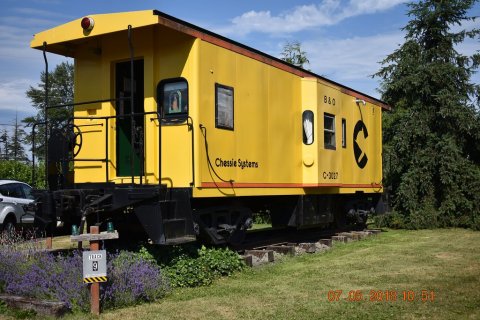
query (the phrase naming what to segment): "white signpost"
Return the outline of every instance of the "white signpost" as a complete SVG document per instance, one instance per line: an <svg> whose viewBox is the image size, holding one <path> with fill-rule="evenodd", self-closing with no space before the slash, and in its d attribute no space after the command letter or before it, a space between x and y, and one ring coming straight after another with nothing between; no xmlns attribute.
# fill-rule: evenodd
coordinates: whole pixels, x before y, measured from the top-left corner
<svg viewBox="0 0 480 320"><path fill-rule="evenodd" d="M98 250L96 251L83 251L83 275L84 283L107 282L106 254L106 250Z"/></svg>
<svg viewBox="0 0 480 320"><path fill-rule="evenodd" d="M71 235L71 242L79 242L79 249L82 241L90 241L90 251L83 252L83 275L84 283L89 283L91 295L91 313L95 315L100 315L100 282L107 282L106 254L106 250L99 250L100 246L99 242L105 240L118 239L119 235L116 231L99 233L99 226L90 226L90 234Z"/></svg>

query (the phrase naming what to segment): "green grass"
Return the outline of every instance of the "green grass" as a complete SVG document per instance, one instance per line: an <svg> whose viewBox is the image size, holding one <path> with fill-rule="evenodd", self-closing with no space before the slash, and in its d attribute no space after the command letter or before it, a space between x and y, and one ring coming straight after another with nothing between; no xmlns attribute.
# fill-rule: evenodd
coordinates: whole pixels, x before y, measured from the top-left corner
<svg viewBox="0 0 480 320"><path fill-rule="evenodd" d="M336 245L334 249L324 254L305 255L283 259L279 262L252 269L217 281L210 287L176 290L164 299L157 302L102 313L101 319L127 320L132 319L230 319L476 319L480 317L480 232L457 229L446 230L389 231L362 241ZM371 290L392 291L398 293L397 301L369 301ZM327 295L330 290L342 290L341 300L330 302ZM348 301L348 292L358 290L363 294L361 301ZM421 302L421 290L435 293L434 301ZM413 302L403 301L403 290L415 292L416 296ZM89 316L77 314L68 316L64 319L82 319Z"/></svg>
<svg viewBox="0 0 480 320"><path fill-rule="evenodd" d="M249 230L256 230L272 228L272 225L268 223L255 223L251 226L253 227Z"/></svg>

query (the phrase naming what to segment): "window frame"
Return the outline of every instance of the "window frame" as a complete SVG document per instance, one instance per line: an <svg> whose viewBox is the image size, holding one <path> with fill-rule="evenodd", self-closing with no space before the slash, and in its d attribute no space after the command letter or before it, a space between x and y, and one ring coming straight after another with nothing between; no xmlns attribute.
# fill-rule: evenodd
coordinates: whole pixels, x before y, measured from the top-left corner
<svg viewBox="0 0 480 320"><path fill-rule="evenodd" d="M170 123L175 123L182 122L186 121L189 116L189 112L190 108L189 104L190 100L189 84L187 80L183 77L178 77L174 78L169 78L161 80L157 85L157 110L161 114L163 122L167 124ZM177 82L183 82L186 84L187 96L187 110L182 112L174 113L167 113L166 110L167 106L164 105L165 95L165 85Z"/></svg>
<svg viewBox="0 0 480 320"><path fill-rule="evenodd" d="M324 113L324 148L327 149L332 150L336 150L336 116L332 114L328 113ZM333 129L329 128L326 127L326 119L327 117L332 119ZM330 141L328 144L327 141L327 134L330 135ZM333 139L333 145L331 142Z"/></svg>
<svg viewBox="0 0 480 320"><path fill-rule="evenodd" d="M235 95L234 88L230 86L224 85L219 83L215 83L215 128L223 129L227 130L234 131L235 125ZM230 90L231 92L232 99L231 112L231 126L226 125L222 123L219 123L219 89Z"/></svg>
<svg viewBox="0 0 480 320"><path fill-rule="evenodd" d="M346 148L347 147L346 134L347 136L346 119L344 118L342 118L342 148Z"/></svg>

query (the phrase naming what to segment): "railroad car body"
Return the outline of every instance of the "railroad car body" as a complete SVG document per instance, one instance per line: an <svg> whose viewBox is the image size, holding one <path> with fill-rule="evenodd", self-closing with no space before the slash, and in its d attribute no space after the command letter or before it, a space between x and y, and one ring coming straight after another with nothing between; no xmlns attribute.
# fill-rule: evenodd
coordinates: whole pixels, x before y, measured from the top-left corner
<svg viewBox="0 0 480 320"><path fill-rule="evenodd" d="M382 111L389 108L383 102L228 39L160 12L148 11L93 15L35 34L30 47L73 58L75 71L74 119L64 130L52 130L48 139L48 178L50 190L43 192L39 203L46 220L58 220L70 224L85 221L92 223L112 219L120 225L126 221L131 233L133 225L142 226L154 243L178 243L204 236L214 243L240 242L251 222L251 211L267 210L271 215L273 225L298 227L344 225L349 218L363 223L369 210L377 206L382 192Z"/></svg>

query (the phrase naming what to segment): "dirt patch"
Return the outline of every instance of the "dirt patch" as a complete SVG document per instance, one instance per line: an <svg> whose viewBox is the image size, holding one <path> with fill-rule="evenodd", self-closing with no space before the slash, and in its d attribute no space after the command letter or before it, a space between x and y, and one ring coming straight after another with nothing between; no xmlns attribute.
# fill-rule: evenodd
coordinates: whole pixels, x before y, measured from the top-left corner
<svg viewBox="0 0 480 320"><path fill-rule="evenodd" d="M436 253L435 257L444 260L456 260L461 258L461 256L459 254L451 252L442 252L437 254Z"/></svg>

